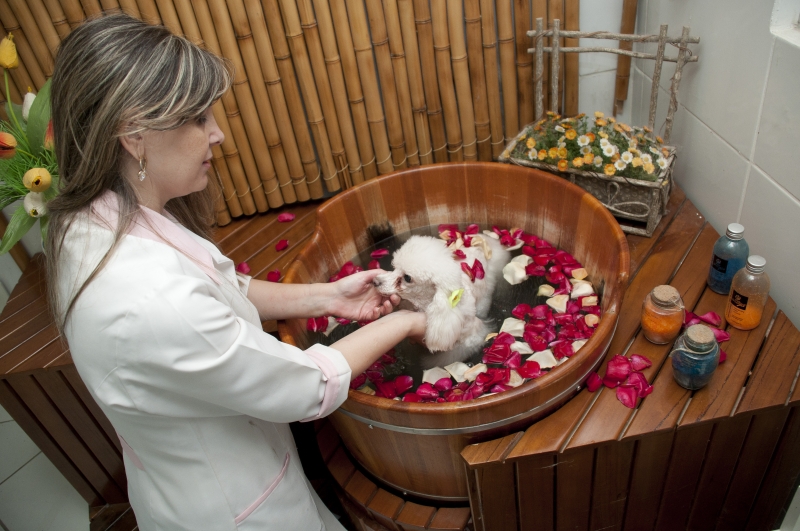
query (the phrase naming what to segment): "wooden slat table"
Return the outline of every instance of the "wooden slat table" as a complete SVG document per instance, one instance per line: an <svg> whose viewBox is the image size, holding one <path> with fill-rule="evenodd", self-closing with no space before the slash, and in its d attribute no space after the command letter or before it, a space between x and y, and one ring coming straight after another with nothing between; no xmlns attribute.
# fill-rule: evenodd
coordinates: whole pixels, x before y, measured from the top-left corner
<svg viewBox="0 0 800 531"><path fill-rule="evenodd" d="M642 298L656 285L669 282L679 290L688 308L698 313L714 310L722 316L725 298L706 289L705 279L711 248L718 235L679 188L673 190L666 215L651 238L628 235L632 275L609 354L640 352L655 362L645 373L656 389L632 411L616 401L614 390L582 391L558 411L521 432L466 448L462 454L468 471L473 528L483 531L581 529L770 529L781 516L800 472L800 390L796 384L800 360L800 333L771 300L767 312L776 315L748 334L728 327L732 339L722 346L729 356L706 388L692 394L674 384L667 346L650 345L638 332ZM0 315L0 402L94 509L93 529L106 529L100 521L132 522L123 504L127 501L121 455L114 431L89 395L46 313L41 257L34 257ZM323 455L356 526L362 529L437 529L464 528L464 511L443 509L404 499L357 470L329 426L317 433ZM247 261L253 275L263 278L270 269L284 270L314 231L316 204L304 204L237 221L214 232L221 250L237 262ZM291 224L277 224L277 214L288 210L298 216ZM275 252L275 243L282 238L291 242L288 251ZM265 323L265 330L274 330L274 323Z"/></svg>

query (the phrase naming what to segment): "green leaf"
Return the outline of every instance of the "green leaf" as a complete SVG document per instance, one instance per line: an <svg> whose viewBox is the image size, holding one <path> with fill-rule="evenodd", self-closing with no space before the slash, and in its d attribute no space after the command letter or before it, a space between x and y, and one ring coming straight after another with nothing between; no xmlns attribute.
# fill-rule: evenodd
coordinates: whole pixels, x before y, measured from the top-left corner
<svg viewBox="0 0 800 531"><path fill-rule="evenodd" d="M7 116L9 116L11 127L15 130L17 129L15 124L13 120L11 120L11 111L9 108L9 103L23 130L17 132L25 133L25 124L22 118L22 106L18 104L12 102L6 101L4 109Z"/></svg>
<svg viewBox="0 0 800 531"><path fill-rule="evenodd" d="M51 80L48 80L39 91L30 108L27 123L27 129L29 145L32 155L38 156L43 148L44 139L47 127L51 117L50 92Z"/></svg>
<svg viewBox="0 0 800 531"><path fill-rule="evenodd" d="M14 213L8 225L0 243L0 254L4 254L10 250L12 246L18 242L35 223L37 218L32 217L25 211L24 206L20 206Z"/></svg>

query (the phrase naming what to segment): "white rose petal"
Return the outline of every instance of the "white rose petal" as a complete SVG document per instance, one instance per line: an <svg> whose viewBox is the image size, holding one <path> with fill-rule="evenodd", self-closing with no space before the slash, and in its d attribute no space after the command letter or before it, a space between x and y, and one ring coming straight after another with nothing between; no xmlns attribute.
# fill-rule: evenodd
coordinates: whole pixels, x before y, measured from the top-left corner
<svg viewBox="0 0 800 531"><path fill-rule="evenodd" d="M597 296L585 296L583 300L582 301L582 307L588 307L597 305L598 301L598 300Z"/></svg>
<svg viewBox="0 0 800 531"><path fill-rule="evenodd" d="M450 373L443 368L439 367L434 367L434 368L423 371L422 382L425 383L429 383L432 385L442 378L450 378Z"/></svg>
<svg viewBox="0 0 800 531"><path fill-rule="evenodd" d="M517 387L521 385L525 380L521 377L517 371L512 369L510 372L509 381L505 384L511 387Z"/></svg>
<svg viewBox="0 0 800 531"><path fill-rule="evenodd" d="M522 337L524 332L525 321L512 317L510 317L505 319L501 327L500 332L505 332L510 334L516 337Z"/></svg>
<svg viewBox="0 0 800 531"><path fill-rule="evenodd" d="M584 346L587 342L587 340L577 340L572 343L573 352L576 353L578 352L580 348Z"/></svg>
<svg viewBox="0 0 800 531"><path fill-rule="evenodd" d="M462 382L466 380L464 374L469 368L469 366L462 362L455 362L443 368L458 382Z"/></svg>
<svg viewBox="0 0 800 531"><path fill-rule="evenodd" d="M330 334L339 324L335 317L331 316L328 316L328 325L326 329L323 333L325 336L329 336Z"/></svg>
<svg viewBox="0 0 800 531"><path fill-rule="evenodd" d="M561 295L557 295L547 299L546 304L552 308L558 313L565 313L566 311L567 303L569 299L569 295L563 294Z"/></svg>
<svg viewBox="0 0 800 531"><path fill-rule="evenodd" d="M575 284L571 293L571 298L576 299L580 297L585 296L591 295L595 293L592 285L588 282L580 282L582 283Z"/></svg>
<svg viewBox="0 0 800 531"><path fill-rule="evenodd" d="M499 239L499 235L493 231L489 230L484 230L483 233L484 234L495 239Z"/></svg>
<svg viewBox="0 0 800 531"><path fill-rule="evenodd" d="M558 360L557 361L557 365L560 365L566 362L569 358L570 357L565 356L564 357Z"/></svg>
<svg viewBox="0 0 800 531"><path fill-rule="evenodd" d="M584 319L584 321L587 325L591 327L595 327L598 323L600 318L596 315L592 314L587 314Z"/></svg>
<svg viewBox="0 0 800 531"><path fill-rule="evenodd" d="M539 288L537 294L537 296L541 296L550 297L554 294L555 288L552 286L548 284L542 284Z"/></svg>
<svg viewBox="0 0 800 531"><path fill-rule="evenodd" d="M587 269L583 268L578 268L573 270L571 276L575 279L581 280L585 279L588 275Z"/></svg>
<svg viewBox="0 0 800 531"><path fill-rule="evenodd" d="M533 261L531 257L523 254L512 259L511 262L519 263L525 266L529 265Z"/></svg>
<svg viewBox="0 0 800 531"><path fill-rule="evenodd" d="M515 352L517 352L522 355L533 354L533 351L530 346L525 342L520 342L518 341L510 345L510 349Z"/></svg>
<svg viewBox="0 0 800 531"><path fill-rule="evenodd" d="M466 381L470 381L471 382L475 380L479 374L486 372L488 369L487 365L480 363L472 367L465 371L463 375Z"/></svg>
<svg viewBox="0 0 800 531"><path fill-rule="evenodd" d="M527 280L528 277L525 272L525 266L524 266L517 262L512 261L505 265L503 269L503 276L510 285L515 285Z"/></svg>
<svg viewBox="0 0 800 531"><path fill-rule="evenodd" d="M556 366L558 362L550 350L548 349L543 351L536 353L529 357L528 357L526 361L535 361L539 364L541 369L547 369Z"/></svg>
<svg viewBox="0 0 800 531"><path fill-rule="evenodd" d="M512 246L505 247L506 250L511 251L516 250L522 247L524 243L521 239L516 239L516 243Z"/></svg>

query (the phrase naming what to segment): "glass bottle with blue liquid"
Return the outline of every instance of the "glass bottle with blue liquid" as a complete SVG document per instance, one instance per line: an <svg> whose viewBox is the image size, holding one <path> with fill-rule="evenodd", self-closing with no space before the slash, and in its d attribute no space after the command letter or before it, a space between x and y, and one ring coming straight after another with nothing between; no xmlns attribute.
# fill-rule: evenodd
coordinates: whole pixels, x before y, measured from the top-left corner
<svg viewBox="0 0 800 531"><path fill-rule="evenodd" d="M734 275L744 267L749 253L749 246L743 237L744 227L737 223L732 223L727 226L726 234L718 239L714 246L707 282L709 287L718 294L728 295Z"/></svg>
<svg viewBox="0 0 800 531"><path fill-rule="evenodd" d="M682 387L692 390L697 390L708 384L719 363L720 353L719 346L711 329L703 324L697 324L689 327L675 343L671 354L674 380Z"/></svg>

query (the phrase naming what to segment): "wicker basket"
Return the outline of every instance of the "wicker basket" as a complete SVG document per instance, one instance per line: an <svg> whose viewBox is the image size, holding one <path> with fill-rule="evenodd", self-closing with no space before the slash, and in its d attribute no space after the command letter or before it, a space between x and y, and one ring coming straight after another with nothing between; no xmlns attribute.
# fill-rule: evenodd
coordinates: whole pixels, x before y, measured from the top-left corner
<svg viewBox="0 0 800 531"><path fill-rule="evenodd" d="M585 189L600 201L617 219L624 232L650 237L664 214L672 185L672 170L675 158L675 147L665 146L670 152L667 166L660 173L657 181L646 181L616 176L610 176L600 173L578 170L571 168L565 171L559 171L556 166L523 158L511 157L518 142L525 139L529 130L526 126L506 147L497 161L541 169L560 176Z"/></svg>

